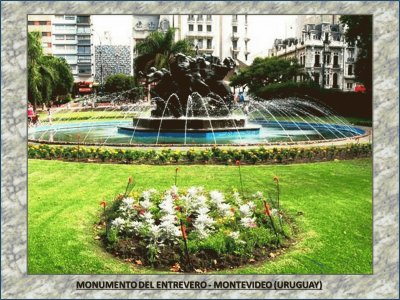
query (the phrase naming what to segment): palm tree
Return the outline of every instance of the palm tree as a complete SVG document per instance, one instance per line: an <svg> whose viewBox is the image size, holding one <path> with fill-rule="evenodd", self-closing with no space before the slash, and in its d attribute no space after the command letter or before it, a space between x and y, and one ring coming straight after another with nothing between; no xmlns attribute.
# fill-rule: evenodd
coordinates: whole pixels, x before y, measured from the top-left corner
<svg viewBox="0 0 400 300"><path fill-rule="evenodd" d="M192 42L187 39L180 40L176 42L174 41L175 29L170 27L166 32L160 31L154 31L147 37L136 45L135 50L139 54L135 60L135 68L138 73L139 71L146 72L151 67L156 67L157 69L165 67L165 68L169 69L169 62L174 54L180 53L192 55L194 54Z"/></svg>
<svg viewBox="0 0 400 300"><path fill-rule="evenodd" d="M44 103L48 103L50 99L52 94L55 77L54 71L51 66L50 62L44 58L43 49L42 49L40 32L29 32L28 35L28 99L33 102L33 106L35 111L38 104Z"/></svg>

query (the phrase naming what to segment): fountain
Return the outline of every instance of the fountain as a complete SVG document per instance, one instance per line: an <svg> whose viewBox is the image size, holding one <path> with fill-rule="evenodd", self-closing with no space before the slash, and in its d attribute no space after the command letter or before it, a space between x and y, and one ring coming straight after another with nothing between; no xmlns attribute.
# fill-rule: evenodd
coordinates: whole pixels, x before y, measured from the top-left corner
<svg viewBox="0 0 400 300"><path fill-rule="evenodd" d="M122 105L113 105L103 108L90 108L97 111L95 115L83 121L73 122L67 120L64 124L61 117L50 125L39 126L28 130L28 140L41 143L125 146L190 145L215 145L219 144L242 145L313 143L344 140L365 135L365 130L351 125L343 118L334 114L325 106L314 101L295 98L264 100L249 96L245 105L236 103L229 87L223 80L227 73L236 66L232 58L226 58L222 61L213 55L190 57L178 53L171 62L170 70L151 68L146 76L147 83L154 86L151 90L152 102L143 101ZM93 102L109 99L114 104L123 100L130 91L126 91L102 96L91 96ZM79 113L88 108L67 109L61 108L53 113L53 119L57 119L57 114L75 118Z"/></svg>
<svg viewBox="0 0 400 300"><path fill-rule="evenodd" d="M233 116L231 112L234 102L231 90L223 80L229 71L233 70L235 64L232 58L225 58L222 63L219 58L211 55L205 56L190 57L180 53L176 55L170 65L170 71L165 69L157 70L153 67L146 76L148 84L156 84L151 91L155 105L155 109L151 111L151 117L133 118L133 126L120 126L119 131L124 132L134 132L138 134L144 133L148 134L155 133L162 136L180 133L192 136L201 136L214 135L218 133L228 133L239 134L244 131L256 134L261 127L254 125L248 125L243 115Z"/></svg>

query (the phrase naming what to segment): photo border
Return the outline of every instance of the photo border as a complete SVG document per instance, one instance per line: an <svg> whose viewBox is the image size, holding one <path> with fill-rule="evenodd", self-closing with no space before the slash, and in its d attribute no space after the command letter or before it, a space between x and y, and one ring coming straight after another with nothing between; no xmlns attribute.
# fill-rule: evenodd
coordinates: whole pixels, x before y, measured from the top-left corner
<svg viewBox="0 0 400 300"><path fill-rule="evenodd" d="M2 76L1 85L1 160L2 164L1 203L1 298L8 299L56 298L60 299L89 298L124 298L128 299L147 298L197 298L201 299L224 298L255 298L259 299L274 298L399 298L399 174L399 17L399 3L395 1L326 1L289 2L213 1L202 2L186 1L113 2L109 1L41 2L3 1L1 5L2 34L1 39ZM249 275L245 277L241 275L27 275L27 120L26 115L27 97L26 64L27 24L27 14L128 14L137 14L268 14L272 15L289 14L373 14L374 57L373 64L373 213L373 242L373 275ZM318 291L230 290L197 291L180 290L165 290L161 292L152 290L85 290L76 290L76 281L87 280L91 281L132 280L154 281L163 280L192 280L212 282L216 280L236 281L243 280L253 281L270 280L322 281L323 289Z"/></svg>

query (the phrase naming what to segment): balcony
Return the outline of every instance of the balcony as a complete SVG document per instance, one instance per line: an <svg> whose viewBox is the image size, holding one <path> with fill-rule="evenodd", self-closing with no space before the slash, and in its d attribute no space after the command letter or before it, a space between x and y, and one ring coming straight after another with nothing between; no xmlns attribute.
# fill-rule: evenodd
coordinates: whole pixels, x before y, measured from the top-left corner
<svg viewBox="0 0 400 300"><path fill-rule="evenodd" d="M76 23L79 25L90 25L90 17L88 16L78 16L77 19Z"/></svg>
<svg viewBox="0 0 400 300"><path fill-rule="evenodd" d="M88 40L78 40L78 45L91 45L91 43L90 39Z"/></svg>
<svg viewBox="0 0 400 300"><path fill-rule="evenodd" d="M215 46L210 46L212 47L199 48L198 51L199 53L203 53L212 54L214 52L215 48Z"/></svg>
<svg viewBox="0 0 400 300"><path fill-rule="evenodd" d="M249 55L251 52L247 50L245 50L244 53L245 55Z"/></svg>
<svg viewBox="0 0 400 300"><path fill-rule="evenodd" d="M214 32L212 31L190 31L186 34L189 36L194 38L199 37L201 38L214 37Z"/></svg>
<svg viewBox="0 0 400 300"><path fill-rule="evenodd" d="M347 59L347 63L354 63L355 61L355 59L351 57L350 57L348 58Z"/></svg>
<svg viewBox="0 0 400 300"><path fill-rule="evenodd" d="M237 32L232 32L231 35L231 40L234 40L232 41L237 40L239 39L239 36Z"/></svg>
<svg viewBox="0 0 400 300"><path fill-rule="evenodd" d="M86 65L91 64L91 57L88 57L80 58L78 56L77 63L81 65Z"/></svg>
<svg viewBox="0 0 400 300"><path fill-rule="evenodd" d="M314 67L316 68L320 68L321 66L321 64L319 63L314 63Z"/></svg>
<svg viewBox="0 0 400 300"><path fill-rule="evenodd" d="M340 67L340 65L338 64L333 64L332 68L335 69L341 68Z"/></svg>
<svg viewBox="0 0 400 300"><path fill-rule="evenodd" d="M244 39L245 42L249 42L250 40L250 39L247 35Z"/></svg>
<svg viewBox="0 0 400 300"><path fill-rule="evenodd" d="M240 51L240 47L231 47L230 50L235 53L241 52Z"/></svg>

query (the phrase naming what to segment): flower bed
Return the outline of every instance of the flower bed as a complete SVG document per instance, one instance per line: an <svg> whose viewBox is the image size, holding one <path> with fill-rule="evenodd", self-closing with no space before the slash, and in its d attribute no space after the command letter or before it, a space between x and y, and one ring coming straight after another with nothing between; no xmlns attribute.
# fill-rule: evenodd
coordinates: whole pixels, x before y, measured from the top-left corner
<svg viewBox="0 0 400 300"><path fill-rule="evenodd" d="M366 144L356 143L342 146L276 148L270 149L263 147L247 149L226 149L217 147L204 149L172 150L173 149L153 150L138 150L118 148L118 149L104 147L62 146L57 146L42 144L37 145L33 144L28 144L28 157L39 159L55 159L88 162L137 163L157 164L174 163L200 163L204 164L209 163L232 164L239 160L243 163L252 164L307 162L340 159L349 159L361 157L368 157L372 155L372 144Z"/></svg>
<svg viewBox="0 0 400 300"><path fill-rule="evenodd" d="M271 195L264 197L263 193L257 192L250 196L244 197L236 191L225 194L218 191L206 191L200 187L192 187L186 190L182 190L174 186L164 192L153 190L146 190L141 193L129 191L133 188L131 179L128 184L125 193L115 198L109 206L104 200L101 204L104 210L99 224L103 231L101 236L107 250L126 261L139 265L148 265L153 267L176 272L204 272L226 268L231 268L245 264L263 260L275 256L277 251L283 251L290 237L293 233L288 217L280 210L279 197L279 178L274 178L275 184L274 201Z"/></svg>

